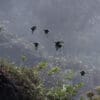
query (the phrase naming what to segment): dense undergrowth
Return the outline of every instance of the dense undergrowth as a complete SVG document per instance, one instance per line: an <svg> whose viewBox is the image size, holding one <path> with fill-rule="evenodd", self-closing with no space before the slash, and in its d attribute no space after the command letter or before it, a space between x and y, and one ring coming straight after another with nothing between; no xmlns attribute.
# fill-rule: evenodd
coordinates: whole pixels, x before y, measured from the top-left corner
<svg viewBox="0 0 100 100"><path fill-rule="evenodd" d="M39 73L43 70L48 67L47 63L43 63L43 62L38 64L37 66L32 68L26 67L21 66L19 67L5 60L0 60L0 100L72 100L72 99L78 92L81 87L83 87L83 83L75 84L76 85L68 84L62 84L59 86L54 87L50 88L45 87L42 80L39 76ZM47 74L53 76L51 75L58 74L61 69L58 68L60 67L53 67L47 72ZM66 79L70 80L71 78L71 76L67 76L69 77ZM81 100L83 100L82 97Z"/></svg>

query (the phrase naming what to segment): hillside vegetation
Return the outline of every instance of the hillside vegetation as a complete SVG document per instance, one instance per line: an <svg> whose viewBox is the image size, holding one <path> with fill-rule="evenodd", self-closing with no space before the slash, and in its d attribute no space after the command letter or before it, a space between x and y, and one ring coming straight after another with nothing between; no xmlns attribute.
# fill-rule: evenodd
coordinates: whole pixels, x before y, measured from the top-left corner
<svg viewBox="0 0 100 100"><path fill-rule="evenodd" d="M39 73L46 68L47 68L47 63L41 62L38 66L31 68L23 66L19 66L19 67L5 60L0 60L0 100L72 100L77 94L81 87L83 87L84 84L83 83L75 84L76 85L68 84L62 84L55 87L49 88L45 87L43 83L44 83L40 77L39 78ZM57 74L58 74L61 69L58 68L60 67L52 67L47 73L52 76L52 75ZM68 76L67 80L71 80L72 77L71 76L72 74ZM84 100L82 97L80 100ZM93 99L96 100L100 100L98 99Z"/></svg>

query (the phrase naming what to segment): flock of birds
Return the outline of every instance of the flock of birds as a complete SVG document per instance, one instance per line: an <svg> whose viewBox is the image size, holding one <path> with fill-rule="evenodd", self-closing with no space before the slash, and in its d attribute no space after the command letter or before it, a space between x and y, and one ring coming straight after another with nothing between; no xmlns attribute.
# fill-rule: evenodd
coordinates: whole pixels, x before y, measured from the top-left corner
<svg viewBox="0 0 100 100"><path fill-rule="evenodd" d="M64 42L62 41L55 41L54 44L55 42L55 47L56 51L57 51L63 47ZM37 26L33 26L31 27L32 35L34 33L37 28ZM34 44L36 50L38 50L38 48L40 44L37 42L32 43ZM45 35L48 35L50 31L47 29L45 29L43 30ZM85 76L86 72L83 70L80 72L81 76ZM0 27L0 33L2 31L2 27Z"/></svg>
<svg viewBox="0 0 100 100"><path fill-rule="evenodd" d="M57 41L53 42L55 43L56 52L57 51L61 48L63 47L64 42L62 41ZM36 51L38 49L39 45L39 44L40 43L36 42L32 44L34 44ZM34 31L38 28L36 26L32 26L31 29L33 35ZM50 31L47 29L45 29L43 30L45 35L48 35Z"/></svg>
<svg viewBox="0 0 100 100"><path fill-rule="evenodd" d="M54 44L55 42L55 47L56 51L57 51L63 47L64 42L62 41L55 41ZM39 43L37 42L32 43L34 44L36 51L38 49L39 45ZM34 31L38 28L36 26L32 26L31 29L33 35ZM50 31L47 29L45 29L43 30L45 35L48 35ZM80 72L81 76L85 76L86 72L83 70Z"/></svg>

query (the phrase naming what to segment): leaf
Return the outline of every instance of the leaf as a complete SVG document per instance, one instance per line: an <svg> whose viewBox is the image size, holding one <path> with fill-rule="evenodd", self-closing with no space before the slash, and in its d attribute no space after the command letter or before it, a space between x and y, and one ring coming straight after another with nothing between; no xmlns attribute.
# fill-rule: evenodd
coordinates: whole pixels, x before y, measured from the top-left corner
<svg viewBox="0 0 100 100"><path fill-rule="evenodd" d="M22 55L21 58L24 63L27 59L28 58L24 55Z"/></svg>
<svg viewBox="0 0 100 100"><path fill-rule="evenodd" d="M48 73L48 75L52 75L60 72L62 70L58 67L55 67L51 69Z"/></svg>
<svg viewBox="0 0 100 100"><path fill-rule="evenodd" d="M40 63L39 64L37 67L39 71L40 70L47 68L48 64L47 62L42 62Z"/></svg>

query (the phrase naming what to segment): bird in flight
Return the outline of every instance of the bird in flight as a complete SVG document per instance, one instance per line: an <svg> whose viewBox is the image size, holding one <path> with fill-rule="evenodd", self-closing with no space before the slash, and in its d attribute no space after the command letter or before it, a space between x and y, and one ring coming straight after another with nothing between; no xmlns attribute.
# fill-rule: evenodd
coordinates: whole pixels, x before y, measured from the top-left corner
<svg viewBox="0 0 100 100"><path fill-rule="evenodd" d="M55 41L55 46L57 52L61 47L62 49L62 47L64 43L63 41L57 41L56 43Z"/></svg>
<svg viewBox="0 0 100 100"><path fill-rule="evenodd" d="M47 30L46 28L44 31L45 34L48 34L49 32L48 28Z"/></svg>
<svg viewBox="0 0 100 100"><path fill-rule="evenodd" d="M85 71L81 71L80 73L82 77L83 76L86 74Z"/></svg>
<svg viewBox="0 0 100 100"><path fill-rule="evenodd" d="M32 34L33 34L37 27L36 26L32 26L31 28Z"/></svg>
<svg viewBox="0 0 100 100"><path fill-rule="evenodd" d="M32 44L34 44L36 51L38 49L39 43L36 42Z"/></svg>

